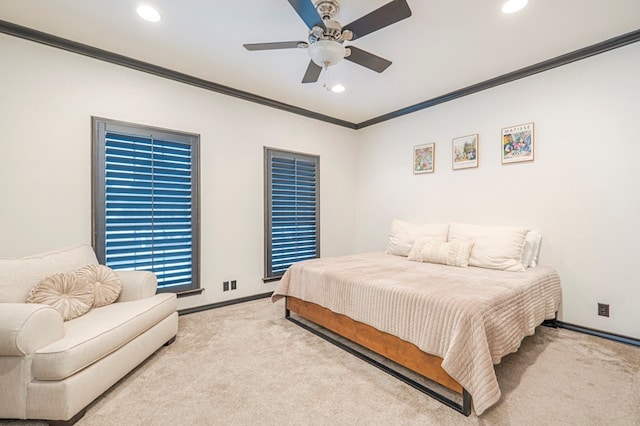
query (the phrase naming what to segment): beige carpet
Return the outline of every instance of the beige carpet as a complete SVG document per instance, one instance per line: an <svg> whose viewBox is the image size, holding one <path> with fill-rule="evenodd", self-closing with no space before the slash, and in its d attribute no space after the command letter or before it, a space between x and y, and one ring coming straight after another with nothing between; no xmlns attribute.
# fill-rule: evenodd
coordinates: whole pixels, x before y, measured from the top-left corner
<svg viewBox="0 0 640 426"><path fill-rule="evenodd" d="M179 335L174 345L163 348L89 407L79 426L102 425L468 425L640 425L640 349L572 331L539 327L535 336L526 338L519 351L506 357L496 370L503 395L501 401L480 417L465 417L363 361L284 319L284 305L264 299L180 317ZM39 423L0 421L2 425L22 425Z"/></svg>

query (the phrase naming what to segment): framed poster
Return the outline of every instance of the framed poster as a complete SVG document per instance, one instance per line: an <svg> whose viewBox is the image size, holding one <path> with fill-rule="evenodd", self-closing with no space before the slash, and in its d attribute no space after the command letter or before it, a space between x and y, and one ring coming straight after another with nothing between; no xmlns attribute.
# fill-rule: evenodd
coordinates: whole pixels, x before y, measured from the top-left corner
<svg viewBox="0 0 640 426"><path fill-rule="evenodd" d="M413 154L413 173L416 174L426 173L430 173L434 172L435 150L435 143L431 143L415 146L414 145Z"/></svg>
<svg viewBox="0 0 640 426"><path fill-rule="evenodd" d="M503 128L501 134L501 142L502 164L534 160L534 122Z"/></svg>
<svg viewBox="0 0 640 426"><path fill-rule="evenodd" d="M478 134L474 134L472 135L454 138L452 143L453 165L454 170L460 169L478 167Z"/></svg>

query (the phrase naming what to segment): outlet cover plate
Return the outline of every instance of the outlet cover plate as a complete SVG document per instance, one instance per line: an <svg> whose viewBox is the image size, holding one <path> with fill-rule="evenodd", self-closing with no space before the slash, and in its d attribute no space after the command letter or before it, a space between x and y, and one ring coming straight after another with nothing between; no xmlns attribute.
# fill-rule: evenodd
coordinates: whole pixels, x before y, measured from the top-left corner
<svg viewBox="0 0 640 426"><path fill-rule="evenodd" d="M609 304L599 303L598 304L598 315L600 316L609 317Z"/></svg>

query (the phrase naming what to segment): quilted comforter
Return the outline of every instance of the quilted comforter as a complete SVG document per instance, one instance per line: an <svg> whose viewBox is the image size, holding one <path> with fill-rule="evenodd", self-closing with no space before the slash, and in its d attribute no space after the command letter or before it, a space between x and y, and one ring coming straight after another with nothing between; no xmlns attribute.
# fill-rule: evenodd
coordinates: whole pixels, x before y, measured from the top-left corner
<svg viewBox="0 0 640 426"><path fill-rule="evenodd" d="M343 257L315 259L294 264L286 272L272 296L274 302L285 296L291 296L314 303L412 343L425 352L443 358L442 368L465 388L472 397L474 409L478 415L497 402L501 395L493 365L499 363L502 357L517 350L525 336L534 334L535 328L546 319L553 318L559 306L561 295L560 278L553 268L542 266L528 269L524 272L508 272L474 267L460 268L437 264L413 262L404 257L377 252Z"/></svg>

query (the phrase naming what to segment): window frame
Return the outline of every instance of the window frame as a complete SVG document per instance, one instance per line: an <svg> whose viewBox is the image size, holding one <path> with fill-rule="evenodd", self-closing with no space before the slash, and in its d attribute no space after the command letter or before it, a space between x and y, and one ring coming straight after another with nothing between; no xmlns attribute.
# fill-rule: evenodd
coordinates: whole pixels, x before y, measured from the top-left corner
<svg viewBox="0 0 640 426"><path fill-rule="evenodd" d="M273 247L272 234L273 225L272 221L273 217L272 204L272 181L273 176L272 167L272 159L275 154L276 157L313 162L315 166L315 258L320 258L320 156L312 154L298 152L264 146L264 153L264 275L263 282L270 282L280 280L283 274L274 274L272 262Z"/></svg>
<svg viewBox="0 0 640 426"><path fill-rule="evenodd" d="M193 133L171 130L145 125L125 122L97 117L92 117L92 244L99 262L106 265L106 175L106 136L107 132L117 133L122 135L156 139L190 145L191 160L191 281L189 285L164 286L158 285L157 293L169 292L184 295L202 292L200 281L200 155L200 135Z"/></svg>

